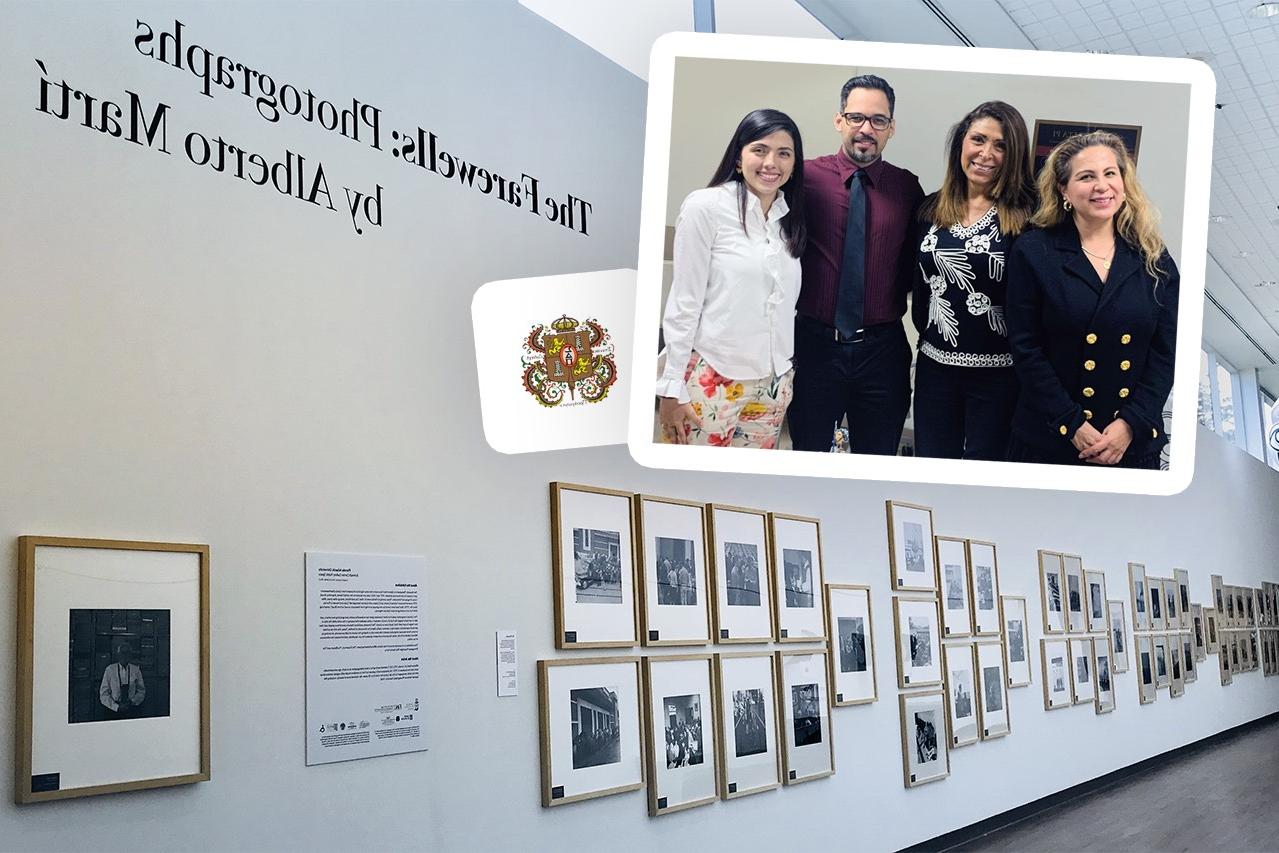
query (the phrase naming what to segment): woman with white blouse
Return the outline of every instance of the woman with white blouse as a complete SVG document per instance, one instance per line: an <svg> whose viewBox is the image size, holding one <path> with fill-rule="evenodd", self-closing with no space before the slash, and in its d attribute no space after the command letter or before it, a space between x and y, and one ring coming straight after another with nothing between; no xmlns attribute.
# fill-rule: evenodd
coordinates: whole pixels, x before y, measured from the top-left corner
<svg viewBox="0 0 1279 853"><path fill-rule="evenodd" d="M666 443L775 448L791 397L795 307L801 283L800 257L807 239L803 203L803 153L799 129L785 113L762 108L746 115L738 126L708 187L693 192L684 200L677 220L673 251L673 281L663 320L667 362L657 385L662 440Z"/></svg>

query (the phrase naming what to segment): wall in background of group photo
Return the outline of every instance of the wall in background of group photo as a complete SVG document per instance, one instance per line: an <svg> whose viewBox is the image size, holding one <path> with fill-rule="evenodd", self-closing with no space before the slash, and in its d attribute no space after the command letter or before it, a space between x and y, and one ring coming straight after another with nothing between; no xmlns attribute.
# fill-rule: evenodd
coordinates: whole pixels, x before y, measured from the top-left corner
<svg viewBox="0 0 1279 853"><path fill-rule="evenodd" d="M32 850L111 848L558 850L585 844L630 850L848 846L882 851L928 838L1278 710L1279 681L1248 672L1223 689L1210 664L1182 698L1139 707L1134 672L1116 676L1117 712L1099 717L1087 706L1044 712L1037 660L1034 686L1010 690L1011 736L953 752L951 778L908 791L902 781L884 499L933 505L937 532L997 542L1002 592L1027 597L1033 652L1040 637L1035 549L1068 550L1107 575L1109 598L1125 598L1126 561L1142 561L1154 576L1189 569L1193 601L1207 603L1211 572L1239 585L1277 580L1279 476L1208 432L1199 435L1196 479L1184 494L1166 498L657 471L635 465L624 446L504 457L484 443L468 313L474 291L486 281L635 265L645 98L643 83L514 3L345 6L282 3L176 7L191 42L343 102L376 103L383 115L381 150L288 117L272 124L236 92L202 93L200 78L137 53L134 20L172 26L173 5L13 4L0 37L4 262L0 328L0 458L0 539L8 566L0 575L0 637L14 638L16 537L25 533L210 544L212 781L191 786L23 806L0 804L0 846ZM820 517L827 582L872 585L879 701L832 711L836 774L793 787L649 819L643 790L545 810L540 806L537 659L580 657L554 650L548 481L557 480ZM304 551L313 550L426 555L425 752L306 768L304 764ZM443 148L504 175L534 175L545 193L592 202L588 236L392 156L388 134L421 128ZM281 162L289 151L325 168L336 212L188 161L183 139L194 130ZM170 105L168 154L38 110L43 79L60 105L59 84L128 105L129 94ZM494 630L519 632L519 696L496 698ZM357 233L343 208L343 188L382 189L382 224ZM0 646L0 731L14 730L13 648ZM1154 132L1143 136L1142 164L1165 157ZM837 93L824 88L810 97L826 123ZM888 153L907 150L907 103L902 91L902 128ZM0 780L12 778L13 746L0 745ZM917 149L940 163L940 132ZM939 128L985 94L963 96ZM835 150L834 129L815 151Z"/></svg>

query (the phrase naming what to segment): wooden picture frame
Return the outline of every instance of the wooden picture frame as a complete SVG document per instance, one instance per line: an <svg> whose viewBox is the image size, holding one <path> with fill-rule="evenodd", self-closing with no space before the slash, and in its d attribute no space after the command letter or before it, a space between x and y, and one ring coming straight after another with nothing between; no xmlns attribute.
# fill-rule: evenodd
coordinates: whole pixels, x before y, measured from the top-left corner
<svg viewBox="0 0 1279 853"><path fill-rule="evenodd" d="M819 518L769 512L768 516L773 566L771 573L775 616L776 640L783 643L794 642L825 641L825 607L822 599L824 588L824 567Z"/></svg>
<svg viewBox="0 0 1279 853"><path fill-rule="evenodd" d="M934 690L899 694L899 705L902 728L903 779L905 787L910 788L941 780L950 775L949 750L946 737L944 690Z"/></svg>
<svg viewBox="0 0 1279 853"><path fill-rule="evenodd" d="M778 715L776 656L769 652L716 653L716 698L719 757L719 787L722 799L729 800L778 788L782 785L782 770Z"/></svg>
<svg viewBox="0 0 1279 853"><path fill-rule="evenodd" d="M1184 695L1185 686L1181 644L1179 634L1167 634L1166 639L1168 652L1170 676L1169 682L1170 698L1177 698Z"/></svg>
<svg viewBox="0 0 1279 853"><path fill-rule="evenodd" d="M1130 643L1126 620L1126 610L1123 602L1119 600L1110 600L1106 602L1109 621L1109 636L1112 659L1112 669L1114 673L1126 673L1130 669L1128 648Z"/></svg>
<svg viewBox="0 0 1279 853"><path fill-rule="evenodd" d="M1072 665L1069 642L1066 638L1043 638L1040 643L1043 684L1044 708L1049 711L1072 705L1071 675L1069 671Z"/></svg>
<svg viewBox="0 0 1279 853"><path fill-rule="evenodd" d="M1172 678L1172 665L1169 648L1168 635L1164 634L1154 634L1152 638L1152 646L1156 687L1162 689L1170 686Z"/></svg>
<svg viewBox="0 0 1279 853"><path fill-rule="evenodd" d="M778 687L779 718L782 728L781 732L783 781L784 785L794 785L833 775L835 771L829 695L826 682L827 666L827 651L776 651Z"/></svg>
<svg viewBox="0 0 1279 853"><path fill-rule="evenodd" d="M1214 574L1210 576L1210 583L1212 594L1213 607L1217 615L1218 627L1219 630L1227 627L1225 620L1225 605L1224 586L1222 576L1218 574Z"/></svg>
<svg viewBox="0 0 1279 853"><path fill-rule="evenodd" d="M1118 136L1123 143L1134 165L1137 163L1141 140L1142 126L1121 124L1092 122L1077 120L1059 120L1037 119L1034 124L1032 136L1032 151L1034 158L1034 173L1038 174L1042 169L1050 153L1055 146L1069 137L1076 134L1102 130Z"/></svg>
<svg viewBox="0 0 1279 853"><path fill-rule="evenodd" d="M1096 697L1096 685L1094 651L1095 645L1092 637L1074 637L1069 639L1071 659L1071 674L1072 704L1094 704Z"/></svg>
<svg viewBox="0 0 1279 853"><path fill-rule="evenodd" d="M639 610L633 503L633 493L577 484L550 482L552 567L555 644L556 649L625 648L639 644Z"/></svg>
<svg viewBox="0 0 1279 853"><path fill-rule="evenodd" d="M935 551L933 511L931 507L887 499L886 504L891 583L891 590L905 592L937 592L936 555Z"/></svg>
<svg viewBox="0 0 1279 853"><path fill-rule="evenodd" d="M897 661L898 683L899 688L910 688L941 685L943 681L938 606L935 598L893 597L894 632Z"/></svg>
<svg viewBox="0 0 1279 853"><path fill-rule="evenodd" d="M1195 660L1200 663L1208 656L1207 643L1207 628L1203 605L1194 602L1191 606L1191 631L1194 649Z"/></svg>
<svg viewBox="0 0 1279 853"><path fill-rule="evenodd" d="M1069 633L1086 633L1089 629L1085 604L1086 592L1082 557L1074 554L1062 554L1063 572L1063 598L1065 605L1066 626Z"/></svg>
<svg viewBox="0 0 1279 853"><path fill-rule="evenodd" d="M1100 715L1112 712L1116 706L1116 694L1114 682L1113 652L1109 638L1094 638L1093 646L1094 676L1095 688L1094 709L1096 714Z"/></svg>
<svg viewBox="0 0 1279 853"><path fill-rule="evenodd" d="M15 717L15 803L22 804L196 783L210 780L210 697L209 584L210 556L209 545L23 535L18 540L17 683Z"/></svg>
<svg viewBox="0 0 1279 853"><path fill-rule="evenodd" d="M1179 631L1182 626L1178 588L1176 581L1172 578L1164 578L1163 583L1165 606L1164 612L1167 630L1172 631Z"/></svg>
<svg viewBox="0 0 1279 853"><path fill-rule="evenodd" d="M1088 624L1088 632L1093 634L1107 633L1109 620L1107 610L1107 597L1106 580L1104 572L1093 570L1086 570L1084 574L1085 584L1085 596L1086 616Z"/></svg>
<svg viewBox="0 0 1279 853"><path fill-rule="evenodd" d="M639 585L641 640L646 647L705 645L711 641L710 593L705 504L698 502L648 495L634 495L635 562L642 581Z"/></svg>
<svg viewBox="0 0 1279 853"><path fill-rule="evenodd" d="M980 730L982 740L991 740L1008 735L1011 731L1010 715L1002 643L988 641L975 643L975 650L979 694Z"/></svg>
<svg viewBox="0 0 1279 853"><path fill-rule="evenodd" d="M1009 688L1028 686L1033 682L1033 669L1029 647L1029 627L1026 599L1021 596L1001 595L1001 620L1003 627L1003 644L1005 651L1005 663Z"/></svg>
<svg viewBox="0 0 1279 853"><path fill-rule="evenodd" d="M1156 702L1158 687L1156 683L1153 644L1153 639L1151 635L1141 634L1134 637L1134 645L1136 660L1137 685L1139 690L1139 704L1144 705Z"/></svg>
<svg viewBox="0 0 1279 853"><path fill-rule="evenodd" d="M972 599L973 635L979 637L1000 635L1001 629L999 604L1000 594L997 548L995 543L983 540L967 539L966 544L971 575L970 588Z"/></svg>
<svg viewBox="0 0 1279 853"><path fill-rule="evenodd" d="M936 535L934 539L934 549L936 556L937 586L942 622L943 635L948 638L970 637L973 632L973 599L971 595L971 574L967 542L964 538Z"/></svg>
<svg viewBox="0 0 1279 853"><path fill-rule="evenodd" d="M1134 631L1145 631L1150 630L1151 626L1149 604L1149 591L1144 563L1128 562L1128 568L1130 600L1132 605L1132 619Z"/></svg>
<svg viewBox="0 0 1279 853"><path fill-rule="evenodd" d="M1149 594L1148 603L1150 610L1150 630L1162 632L1167 630L1166 601L1164 592L1163 579L1147 576L1147 590Z"/></svg>
<svg viewBox="0 0 1279 853"><path fill-rule="evenodd" d="M830 637L830 679L829 690L833 706L840 707L874 702L878 699L874 641L873 612L870 587L850 584L826 584L826 634Z"/></svg>
<svg viewBox="0 0 1279 853"><path fill-rule="evenodd" d="M1203 611L1205 632L1205 649L1207 654L1212 655L1219 654L1220 646L1219 631L1220 631L1216 609L1205 607Z"/></svg>
<svg viewBox="0 0 1279 853"><path fill-rule="evenodd" d="M620 656L538 661L539 719L541 758L542 807L551 807L636 790L645 785L645 759L642 706L643 695L639 656Z"/></svg>
<svg viewBox="0 0 1279 853"><path fill-rule="evenodd" d="M1177 604L1181 630L1191 630L1191 609L1189 572L1184 569L1174 569L1173 578L1177 591Z"/></svg>
<svg viewBox="0 0 1279 853"><path fill-rule="evenodd" d="M1182 657L1183 682L1187 684L1196 682L1198 678L1198 668L1196 660L1194 637L1190 632L1180 632L1178 635Z"/></svg>
<svg viewBox="0 0 1279 853"><path fill-rule="evenodd" d="M1041 600L1041 610L1043 618L1043 629L1045 634L1061 634L1066 632L1067 626L1065 615L1064 576L1061 553L1041 549L1036 552L1039 569Z"/></svg>
<svg viewBox="0 0 1279 853"><path fill-rule="evenodd" d="M713 660L710 654L643 657L645 749L649 815L654 817L710 804L720 797L718 761L717 728L714 718L715 701Z"/></svg>
<svg viewBox="0 0 1279 853"><path fill-rule="evenodd" d="M1231 664L1230 645L1229 640L1230 632L1226 631L1221 631L1218 636L1219 638L1219 651L1218 655L1219 665L1220 682L1222 686L1229 686L1233 680L1233 673L1234 669Z"/></svg>
<svg viewBox="0 0 1279 853"><path fill-rule="evenodd" d="M708 559L714 591L711 597L712 635L720 644L770 642L775 634L775 616L772 600L772 586L769 576L772 564L770 531L767 511L712 503L706 506L707 521Z"/></svg>
<svg viewBox="0 0 1279 853"><path fill-rule="evenodd" d="M943 645L944 674L948 741L950 748L959 748L979 742L980 737L980 722L978 706L978 686L975 648L970 641Z"/></svg>

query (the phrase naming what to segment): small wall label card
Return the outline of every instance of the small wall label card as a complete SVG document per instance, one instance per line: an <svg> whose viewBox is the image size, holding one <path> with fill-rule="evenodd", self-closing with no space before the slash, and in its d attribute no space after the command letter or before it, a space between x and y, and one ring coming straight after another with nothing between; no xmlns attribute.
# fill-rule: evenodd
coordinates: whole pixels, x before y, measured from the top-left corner
<svg viewBox="0 0 1279 853"><path fill-rule="evenodd" d="M425 659L426 559L416 556L306 552L306 765L311 765L425 750L424 711L426 704Z"/></svg>
<svg viewBox="0 0 1279 853"><path fill-rule="evenodd" d="M19 804L206 781L210 779L208 545L25 536L19 538L16 800Z"/></svg>

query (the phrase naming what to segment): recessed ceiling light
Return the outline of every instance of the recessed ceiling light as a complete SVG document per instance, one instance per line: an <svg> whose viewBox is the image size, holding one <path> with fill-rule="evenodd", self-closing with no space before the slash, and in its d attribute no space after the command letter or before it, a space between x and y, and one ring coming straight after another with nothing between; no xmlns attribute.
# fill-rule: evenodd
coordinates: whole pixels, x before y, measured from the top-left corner
<svg viewBox="0 0 1279 853"><path fill-rule="evenodd" d="M1251 8L1248 12L1253 16L1261 18L1267 18L1279 15L1279 2L1263 2Z"/></svg>
<svg viewBox="0 0 1279 853"><path fill-rule="evenodd" d="M1213 223L1223 223L1229 220L1229 215L1216 214L1211 216L1210 214L1209 221Z"/></svg>
<svg viewBox="0 0 1279 853"><path fill-rule="evenodd" d="M1244 250L1240 250L1235 253L1235 257L1242 259L1245 259L1251 256L1251 252Z"/></svg>

